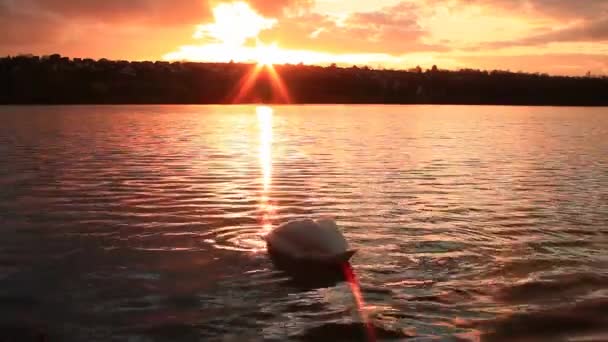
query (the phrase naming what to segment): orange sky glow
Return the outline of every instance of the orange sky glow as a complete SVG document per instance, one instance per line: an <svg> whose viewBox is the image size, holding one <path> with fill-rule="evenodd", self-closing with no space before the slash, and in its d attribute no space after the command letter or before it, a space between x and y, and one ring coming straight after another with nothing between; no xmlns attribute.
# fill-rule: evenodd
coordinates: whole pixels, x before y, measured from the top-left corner
<svg viewBox="0 0 608 342"><path fill-rule="evenodd" d="M118 1L31 0L25 1L0 0L0 55L59 53L66 56L116 59L221 62L255 62L263 64L298 63L324 65L335 63L342 66L365 65L376 68L410 69L418 65L427 68L435 64L444 69L478 68L574 75L584 75L588 71L597 75L608 75L608 0L587 0L583 2L559 0L377 0L373 2L358 0L261 0L235 1L209 0L150 0Z"/></svg>

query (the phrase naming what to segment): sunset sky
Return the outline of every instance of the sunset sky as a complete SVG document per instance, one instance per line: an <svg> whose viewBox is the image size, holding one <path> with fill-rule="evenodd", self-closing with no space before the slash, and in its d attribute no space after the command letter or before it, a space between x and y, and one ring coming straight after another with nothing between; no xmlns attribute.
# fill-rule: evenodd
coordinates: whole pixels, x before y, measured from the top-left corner
<svg viewBox="0 0 608 342"><path fill-rule="evenodd" d="M593 74L608 74L608 0L365 0L251 0L244 2L205 0L114 0L96 1L58 0L0 0L0 55L60 53L65 56L137 60L253 61L271 63L289 63L359 65L404 69L417 66L428 67L434 64L446 69L470 68L495 69L574 75L582 75L589 71Z"/></svg>

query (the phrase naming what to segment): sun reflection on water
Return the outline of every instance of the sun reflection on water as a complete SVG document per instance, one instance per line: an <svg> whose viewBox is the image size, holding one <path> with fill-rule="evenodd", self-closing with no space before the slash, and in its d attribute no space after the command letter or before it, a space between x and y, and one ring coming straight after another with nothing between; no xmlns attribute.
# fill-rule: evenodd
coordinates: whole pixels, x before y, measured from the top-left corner
<svg viewBox="0 0 608 342"><path fill-rule="evenodd" d="M262 218L261 223L263 228L262 230L262 234L266 234L272 230L272 217L274 210L274 208L270 201L269 197L272 179L272 148L273 132L272 128L273 124L273 108L266 106L256 106L256 111L260 133L259 141L260 139L259 157L262 174L262 191L260 201L260 206L262 213Z"/></svg>

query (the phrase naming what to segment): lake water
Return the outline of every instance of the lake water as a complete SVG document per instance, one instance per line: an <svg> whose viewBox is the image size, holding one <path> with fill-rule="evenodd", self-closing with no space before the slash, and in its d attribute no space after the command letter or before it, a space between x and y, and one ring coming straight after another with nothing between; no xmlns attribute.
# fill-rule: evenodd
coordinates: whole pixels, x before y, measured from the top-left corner
<svg viewBox="0 0 608 342"><path fill-rule="evenodd" d="M41 107L0 107L0 337L23 341L45 334L52 341L136 341L367 340L363 319L368 319L378 340L498 340L511 341L608 340L608 108L588 108L437 106L97 106ZM259 237L264 231L293 218L334 216L352 247L360 249L352 260L365 303L359 311L347 282L320 288L302 288L274 268Z"/></svg>

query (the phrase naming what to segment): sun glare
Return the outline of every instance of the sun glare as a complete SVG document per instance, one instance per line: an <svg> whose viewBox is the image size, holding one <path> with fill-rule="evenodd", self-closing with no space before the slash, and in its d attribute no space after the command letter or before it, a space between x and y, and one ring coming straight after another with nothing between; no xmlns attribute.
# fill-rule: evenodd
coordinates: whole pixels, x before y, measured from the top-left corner
<svg viewBox="0 0 608 342"><path fill-rule="evenodd" d="M259 142L260 140L259 157L260 165L262 172L262 190L260 203L260 207L263 213L262 220L262 234L266 234L272 230L272 217L274 213L274 208L270 202L269 199L270 188L272 179L272 147L273 133L272 129L273 125L273 108L266 106L257 106L256 111L260 133Z"/></svg>
<svg viewBox="0 0 608 342"><path fill-rule="evenodd" d="M278 48L276 44L270 45L263 44L258 37L260 32L273 28L278 20L274 18L267 18L259 14L245 2L236 2L232 3L222 3L213 8L213 14L214 22L197 26L193 38L204 41L199 45L184 45L177 51L169 53L163 57L167 60L187 60L194 61L227 62L231 60L238 62L254 62L266 64L277 61L275 57L266 57L277 55ZM250 45L251 40L255 41L255 46Z"/></svg>
<svg viewBox="0 0 608 342"><path fill-rule="evenodd" d="M252 62L266 66L275 64L294 63L304 62L309 63L319 63L324 60L331 61L332 55L315 52L281 49L278 43L266 44L260 40L259 35L264 30L272 29L277 23L277 18L266 18L258 13L245 2L236 2L232 3L222 3L213 8L213 14L214 22L197 26L193 38L203 41L201 45L182 45L178 50L164 55L164 60L180 60L218 62L227 62L231 60L238 62Z"/></svg>
<svg viewBox="0 0 608 342"><path fill-rule="evenodd" d="M335 63L340 64L362 64L377 61L385 64L396 65L403 63L401 59L385 54L372 54L368 53L350 54L337 54L307 50L282 49L279 42L268 44L260 40L259 36L261 32L275 27L278 22L276 18L267 18L258 13L245 2L234 2L232 3L221 3L213 8L213 23L197 25L193 37L201 42L200 44L182 45L175 51L164 54L163 59L170 61L228 62L253 62L263 66L288 63L325 64Z"/></svg>
<svg viewBox="0 0 608 342"><path fill-rule="evenodd" d="M242 46L249 38L257 38L261 31L272 28L278 20L265 18L257 13L245 2L236 2L234 3L223 3L216 6L213 10L213 14L215 22L207 25L199 25L194 35L195 39L210 38L214 39L220 43L229 46Z"/></svg>
<svg viewBox="0 0 608 342"><path fill-rule="evenodd" d="M281 56L281 52L275 42L271 45L265 45L261 43L256 47L256 59L258 64L266 66L269 66L274 64L283 63Z"/></svg>

